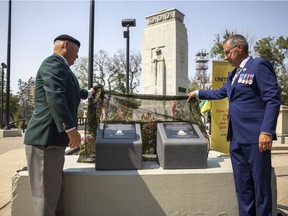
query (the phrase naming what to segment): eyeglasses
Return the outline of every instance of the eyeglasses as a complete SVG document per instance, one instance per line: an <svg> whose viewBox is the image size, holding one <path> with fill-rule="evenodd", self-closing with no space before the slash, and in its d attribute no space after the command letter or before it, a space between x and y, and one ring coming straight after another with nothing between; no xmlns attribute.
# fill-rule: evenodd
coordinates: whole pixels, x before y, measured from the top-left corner
<svg viewBox="0 0 288 216"><path fill-rule="evenodd" d="M235 48L240 44L238 44L236 45L228 50L227 49L224 53L224 58L225 56L228 57L233 49Z"/></svg>

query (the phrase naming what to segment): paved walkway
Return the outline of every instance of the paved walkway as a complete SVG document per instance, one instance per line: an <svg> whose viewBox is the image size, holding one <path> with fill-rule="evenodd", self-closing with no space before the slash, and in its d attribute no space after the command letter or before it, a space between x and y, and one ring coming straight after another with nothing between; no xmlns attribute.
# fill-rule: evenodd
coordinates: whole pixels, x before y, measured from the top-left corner
<svg viewBox="0 0 288 216"><path fill-rule="evenodd" d="M9 137L5 138L0 138L0 162L1 166L0 173L0 216L11 216L11 206L10 204L12 187L12 183L11 179L14 174L23 167L26 166L25 152L24 151L23 137ZM282 211L288 215L288 144L276 144L272 153L272 162L275 169L276 174L277 178L277 199L278 209Z"/></svg>

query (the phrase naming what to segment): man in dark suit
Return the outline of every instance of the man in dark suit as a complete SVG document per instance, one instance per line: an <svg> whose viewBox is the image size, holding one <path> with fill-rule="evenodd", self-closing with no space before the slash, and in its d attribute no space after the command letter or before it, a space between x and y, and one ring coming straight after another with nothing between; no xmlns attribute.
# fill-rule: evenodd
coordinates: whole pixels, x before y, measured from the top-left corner
<svg viewBox="0 0 288 216"><path fill-rule="evenodd" d="M93 89L87 90L84 89L80 90L78 81L72 72L70 67L78 57L78 53L80 46L80 42L74 38L68 35L60 35L54 41L54 53L43 61L36 75L35 92L35 109L31 118L28 124L24 139L29 176L33 202L35 211L35 215L40 216L62 215L56 210L61 190L65 151L66 146L73 148L80 146L81 136L77 129L77 110L81 99L85 99L93 93Z"/></svg>
<svg viewBox="0 0 288 216"><path fill-rule="evenodd" d="M240 216L256 216L256 208L260 216L272 216L272 210L271 173L271 155L272 141L276 139L276 126L281 102L275 73L270 62L261 58L255 59L248 55L248 44L245 38L241 35L233 35L224 41L223 47L225 60L236 68L228 74L227 82L224 86L217 90L201 90L188 93L188 101L193 97L212 100L221 99L228 97L229 103L229 109L228 118L229 124L227 137L230 142L230 154L233 170Z"/></svg>

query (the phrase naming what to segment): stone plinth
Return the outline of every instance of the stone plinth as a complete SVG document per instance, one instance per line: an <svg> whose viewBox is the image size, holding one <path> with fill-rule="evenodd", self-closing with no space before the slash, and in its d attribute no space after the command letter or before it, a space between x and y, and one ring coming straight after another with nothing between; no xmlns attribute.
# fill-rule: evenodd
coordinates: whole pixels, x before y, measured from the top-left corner
<svg viewBox="0 0 288 216"><path fill-rule="evenodd" d="M207 168L207 159L208 141L203 135L197 125L184 122L169 122L164 123L157 123L157 154L160 165L163 169L176 169Z"/></svg>
<svg viewBox="0 0 288 216"><path fill-rule="evenodd" d="M139 124L108 124L100 123L97 130L96 147L96 169L101 170L117 170L138 169L142 169L142 148L143 150L141 132Z"/></svg>
<svg viewBox="0 0 288 216"><path fill-rule="evenodd" d="M277 122L276 133L278 138L278 142L282 143L281 144L285 143L286 140L288 136L288 123L287 125L288 117L288 106L281 105L279 114Z"/></svg>
<svg viewBox="0 0 288 216"><path fill-rule="evenodd" d="M77 156L66 156L64 179L64 183L65 215L74 216L84 215L87 216L93 216L97 215L104 216L145 216L149 215L154 216L172 216L195 215L215 216L238 215L238 208L230 159L228 158L219 157L219 153L210 150L208 161L208 167L205 169L185 169L163 170L156 162L144 162L142 170L133 170L101 171L95 170L94 164L81 163L77 163ZM22 171L13 176L13 181L12 216L34 216L33 211L27 171ZM274 173L273 184L274 193L276 186ZM276 196L275 194L274 204L276 212Z"/></svg>
<svg viewBox="0 0 288 216"><path fill-rule="evenodd" d="M20 129L3 130L2 130L1 128L0 133L0 138L7 137L13 137L22 136L22 133Z"/></svg>

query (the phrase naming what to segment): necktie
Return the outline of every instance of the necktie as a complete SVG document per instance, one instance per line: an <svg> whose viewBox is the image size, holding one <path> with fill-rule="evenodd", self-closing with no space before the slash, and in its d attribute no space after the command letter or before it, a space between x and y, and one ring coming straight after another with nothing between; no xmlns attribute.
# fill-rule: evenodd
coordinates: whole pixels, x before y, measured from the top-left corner
<svg viewBox="0 0 288 216"><path fill-rule="evenodd" d="M237 67L237 69L234 76L232 80L232 86L239 73L242 68L241 67Z"/></svg>

